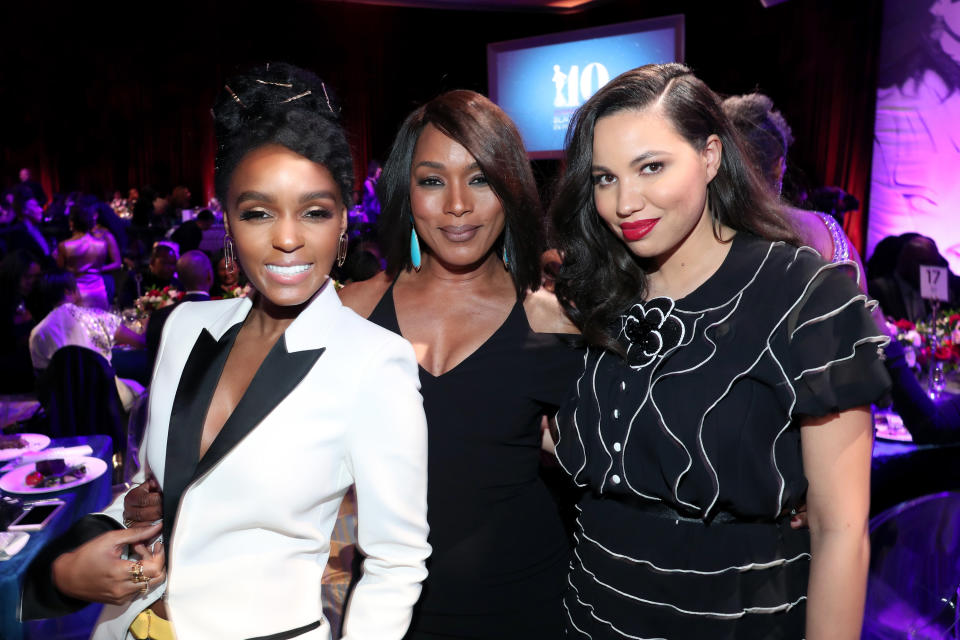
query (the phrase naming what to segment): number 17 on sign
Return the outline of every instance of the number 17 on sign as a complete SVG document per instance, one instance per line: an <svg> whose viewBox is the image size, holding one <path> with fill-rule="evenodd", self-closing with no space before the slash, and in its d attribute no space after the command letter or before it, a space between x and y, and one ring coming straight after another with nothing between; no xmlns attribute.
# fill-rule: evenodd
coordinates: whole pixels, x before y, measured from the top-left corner
<svg viewBox="0 0 960 640"><path fill-rule="evenodd" d="M925 299L945 302L949 301L948 277L948 269L944 267L923 265L919 267L920 269L920 282L921 296Z"/></svg>

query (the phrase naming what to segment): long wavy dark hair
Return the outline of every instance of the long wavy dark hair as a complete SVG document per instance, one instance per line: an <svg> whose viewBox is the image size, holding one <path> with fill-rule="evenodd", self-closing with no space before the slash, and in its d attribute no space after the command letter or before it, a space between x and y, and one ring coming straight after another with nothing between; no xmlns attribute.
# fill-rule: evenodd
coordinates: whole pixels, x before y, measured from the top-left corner
<svg viewBox="0 0 960 640"><path fill-rule="evenodd" d="M738 134L722 110L719 98L684 65L671 63L645 66L623 73L603 87L576 112L567 133L565 165L551 209L552 227L563 262L556 279L555 293L571 319L581 330L588 343L622 354L624 350L617 340L616 320L632 302L646 294L647 278L642 262L602 221L595 205L592 175L592 155L594 128L599 118L623 111L659 108L684 139L700 152L710 136L716 134L722 143L722 159L717 173L707 188L708 204L717 221L729 227L765 238L799 244L798 236L782 213L778 204L745 155Z"/></svg>
<svg viewBox="0 0 960 640"><path fill-rule="evenodd" d="M387 262L386 272L391 278L412 267L409 250L413 222L410 200L410 177L415 146L425 126L430 124L461 145L473 156L502 205L505 216L505 230L494 246L498 253L506 249L509 270L521 300L528 289L535 290L540 286L539 259L544 249L543 216L534 178L521 137L515 125L499 107L484 96L469 90L455 90L440 95L411 113L400 128L376 188L381 207L379 239Z"/></svg>

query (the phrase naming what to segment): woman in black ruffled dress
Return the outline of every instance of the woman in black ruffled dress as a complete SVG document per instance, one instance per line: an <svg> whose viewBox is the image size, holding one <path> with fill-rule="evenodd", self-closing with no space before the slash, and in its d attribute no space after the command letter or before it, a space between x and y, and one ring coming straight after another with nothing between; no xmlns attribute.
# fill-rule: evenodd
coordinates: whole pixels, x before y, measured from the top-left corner
<svg viewBox="0 0 960 640"><path fill-rule="evenodd" d="M583 374L559 414L558 459L585 493L578 506L575 550L565 602L569 638L859 638L868 560L867 526L872 435L868 405L884 395L889 383L877 350L887 342L870 317L871 304L838 264L825 264L813 250L796 246L796 237L756 178L714 93L680 64L651 65L624 74L601 89L576 115L553 216L564 260L555 291L590 344ZM809 530L790 529L790 513L805 502L809 513Z"/></svg>

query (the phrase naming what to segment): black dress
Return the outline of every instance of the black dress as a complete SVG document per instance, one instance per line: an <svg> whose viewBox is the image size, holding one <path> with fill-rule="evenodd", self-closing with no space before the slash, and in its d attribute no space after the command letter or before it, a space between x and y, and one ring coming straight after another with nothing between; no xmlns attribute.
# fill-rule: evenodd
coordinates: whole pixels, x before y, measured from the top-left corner
<svg viewBox="0 0 960 640"><path fill-rule="evenodd" d="M590 488L578 505L575 548L564 602L568 638L759 639L804 637L806 588L810 561L809 531L789 528L789 511L803 503L807 485L802 464L799 416L820 416L874 402L883 396L890 384L878 351L886 342L868 313L869 303L840 264L827 265L813 252L739 233L719 270L692 294L675 302L665 297L635 303L617 325L628 358L590 348L584 373L559 413L558 458L578 485Z"/></svg>
<svg viewBox="0 0 960 640"><path fill-rule="evenodd" d="M583 351L569 347L556 335L534 333L530 328L522 304L518 301L497 331L464 361L439 377L419 368L428 430L428 517L432 554L428 561L429 572L407 638L421 640L436 638L468 638L498 640L563 637L563 596L570 546L556 504L540 476L540 415L553 413L583 367ZM399 334L391 286L368 319Z"/></svg>

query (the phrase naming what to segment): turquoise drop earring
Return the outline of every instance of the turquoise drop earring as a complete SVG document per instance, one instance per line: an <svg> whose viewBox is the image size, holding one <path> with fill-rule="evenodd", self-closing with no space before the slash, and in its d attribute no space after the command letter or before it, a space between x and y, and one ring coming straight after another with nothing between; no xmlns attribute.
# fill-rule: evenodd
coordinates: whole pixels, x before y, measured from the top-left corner
<svg viewBox="0 0 960 640"><path fill-rule="evenodd" d="M421 254L419 241L414 227L412 226L411 230L410 251L411 262L414 269L419 272L421 268Z"/></svg>

